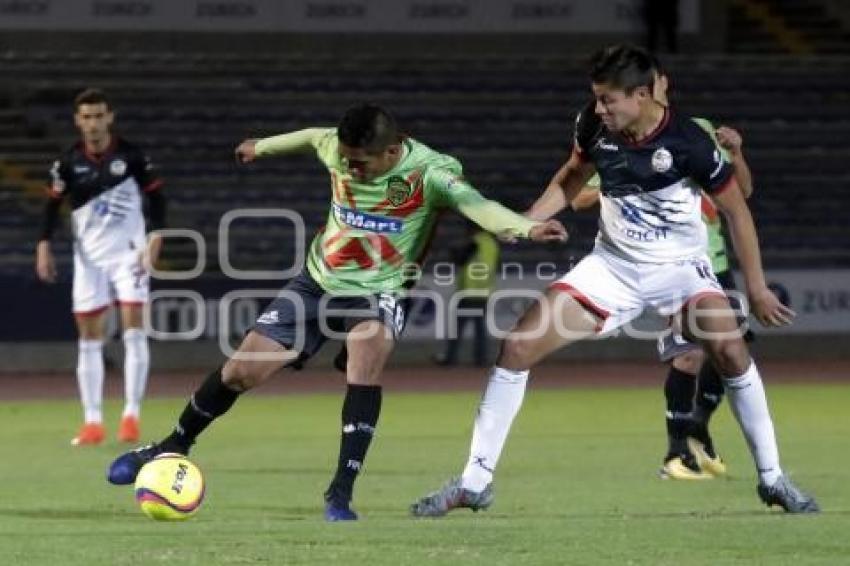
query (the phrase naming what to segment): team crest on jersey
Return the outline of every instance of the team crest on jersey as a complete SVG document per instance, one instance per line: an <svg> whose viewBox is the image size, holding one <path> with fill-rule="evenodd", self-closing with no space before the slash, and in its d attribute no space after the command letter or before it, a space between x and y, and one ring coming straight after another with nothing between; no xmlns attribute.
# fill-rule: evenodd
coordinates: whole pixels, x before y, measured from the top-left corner
<svg viewBox="0 0 850 566"><path fill-rule="evenodd" d="M663 173L667 171L671 168L673 160L672 155L668 150L662 147L656 150L653 154L651 159L651 163L653 170L659 173Z"/></svg>
<svg viewBox="0 0 850 566"><path fill-rule="evenodd" d="M388 179L387 184L386 196L390 203L396 206L398 206L407 200L411 196L412 188L409 182L402 177L398 176L394 176Z"/></svg>
<svg viewBox="0 0 850 566"><path fill-rule="evenodd" d="M111 174L115 176L120 176L124 175L127 169L127 164L124 160L120 159L114 159L110 164L109 169Z"/></svg>

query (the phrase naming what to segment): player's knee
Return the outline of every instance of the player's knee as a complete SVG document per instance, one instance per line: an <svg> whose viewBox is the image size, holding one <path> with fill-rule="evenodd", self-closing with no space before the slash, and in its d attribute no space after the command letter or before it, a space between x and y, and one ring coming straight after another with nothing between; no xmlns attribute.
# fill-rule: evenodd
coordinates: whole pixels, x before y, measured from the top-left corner
<svg viewBox="0 0 850 566"><path fill-rule="evenodd" d="M82 330L78 333L80 339L85 340L97 340L104 341L104 333L100 332L96 330Z"/></svg>
<svg viewBox="0 0 850 566"><path fill-rule="evenodd" d="M528 340L511 333L503 342L498 362L498 366L515 369L524 369L530 367L536 361L533 359L534 351L533 344Z"/></svg>
<svg viewBox="0 0 850 566"><path fill-rule="evenodd" d="M743 339L737 338L730 340L722 340L709 345L708 349L716 366L724 377L733 377L741 375L746 371L750 363L750 357L748 349Z"/></svg>
<svg viewBox="0 0 850 566"><path fill-rule="evenodd" d="M694 375L698 373L704 359L704 353L700 350L695 350L693 351L689 351L674 358L672 362L673 367L683 372Z"/></svg>
<svg viewBox="0 0 850 566"><path fill-rule="evenodd" d="M225 365L222 371L222 382L230 388L236 391L243 392L251 389L266 379L262 368L259 364L243 361L230 359Z"/></svg>
<svg viewBox="0 0 850 566"><path fill-rule="evenodd" d="M381 384L380 381L380 372L347 372L346 379L347 383L351 385L376 386Z"/></svg>

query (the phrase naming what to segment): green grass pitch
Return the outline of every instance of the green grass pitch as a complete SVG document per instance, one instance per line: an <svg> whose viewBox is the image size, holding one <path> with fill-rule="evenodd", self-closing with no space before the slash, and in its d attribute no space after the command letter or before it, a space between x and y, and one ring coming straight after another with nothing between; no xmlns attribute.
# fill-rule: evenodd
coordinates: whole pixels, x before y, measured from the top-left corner
<svg viewBox="0 0 850 566"><path fill-rule="evenodd" d="M111 440L97 448L72 448L68 442L80 417L76 401L0 403L0 565L240 564L506 564L714 565L719 564L850 564L850 385L776 385L768 388L786 472L818 497L824 511L820 516L789 516L769 511L757 500L753 467L746 446L724 404L713 425L717 444L730 467L730 478L694 484L659 480L655 474L664 449L662 389L584 389L529 392L499 468L494 508L485 513L460 512L441 520L414 520L407 515L407 504L460 470L465 458L477 393L429 394L387 393L377 437L360 480L354 506L363 518L356 524L325 524L321 518L321 495L336 460L339 395L247 396L203 437L191 457L205 473L208 497L198 515L186 523L155 523L139 513L130 488L107 485L104 474L108 462L126 448ZM183 399L148 400L143 419L145 437L156 438L169 429ZM119 407L114 400L106 408L113 435Z"/></svg>

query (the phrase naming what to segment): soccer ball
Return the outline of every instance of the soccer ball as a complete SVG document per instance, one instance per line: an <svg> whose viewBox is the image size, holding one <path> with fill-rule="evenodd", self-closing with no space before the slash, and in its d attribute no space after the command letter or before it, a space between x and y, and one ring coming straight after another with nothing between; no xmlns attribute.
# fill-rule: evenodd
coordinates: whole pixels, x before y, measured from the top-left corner
<svg viewBox="0 0 850 566"><path fill-rule="evenodd" d="M143 512L149 517L155 520L166 521L186 520L195 514L203 501L205 490L204 480L201 471L182 454L165 453L159 455L141 468L135 482L135 496Z"/></svg>

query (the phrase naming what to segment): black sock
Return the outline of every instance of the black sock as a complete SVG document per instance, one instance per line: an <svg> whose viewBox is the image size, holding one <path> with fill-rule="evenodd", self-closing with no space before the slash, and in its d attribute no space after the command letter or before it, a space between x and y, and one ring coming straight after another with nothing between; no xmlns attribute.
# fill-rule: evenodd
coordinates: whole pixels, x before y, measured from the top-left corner
<svg viewBox="0 0 850 566"><path fill-rule="evenodd" d="M670 366L664 389L666 401L666 424L668 436L668 456L670 457L688 452L687 443L687 434L693 421L691 415L693 408L696 379L694 375L682 371L674 367Z"/></svg>
<svg viewBox="0 0 850 566"><path fill-rule="evenodd" d="M719 373L711 362L707 360L701 366L697 379L697 386L694 410L694 420L703 425L707 425L713 413L722 401L724 391L722 379Z"/></svg>
<svg viewBox="0 0 850 566"><path fill-rule="evenodd" d="M159 444L171 451L187 453L199 434L216 418L227 412L236 400L240 393L229 388L222 382L221 367L210 374L200 387L195 391L178 419L178 423L171 434Z"/></svg>
<svg viewBox="0 0 850 566"><path fill-rule="evenodd" d="M379 418L382 398L382 386L369 386L349 384L347 390L341 413L342 429L338 465L335 475L324 495L327 501L349 502L352 498L353 484L363 464Z"/></svg>

